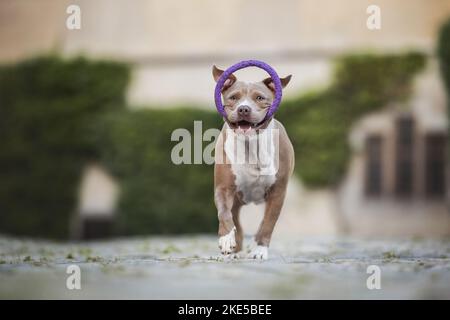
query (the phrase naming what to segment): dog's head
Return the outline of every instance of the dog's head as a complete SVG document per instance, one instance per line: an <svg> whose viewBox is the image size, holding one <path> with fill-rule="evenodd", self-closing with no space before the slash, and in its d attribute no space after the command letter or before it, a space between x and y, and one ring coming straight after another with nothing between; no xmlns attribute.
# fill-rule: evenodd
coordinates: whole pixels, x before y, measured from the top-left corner
<svg viewBox="0 0 450 320"><path fill-rule="evenodd" d="M257 129L265 128L269 119L265 119L267 113L274 99L275 87L271 78L269 77L259 82L247 83L240 81L232 74L226 81L222 89L223 103L226 116L229 125L236 133L249 134L256 132ZM219 69L214 65L212 72L216 83L224 71ZM292 76L291 75L280 79L283 88L287 86Z"/></svg>

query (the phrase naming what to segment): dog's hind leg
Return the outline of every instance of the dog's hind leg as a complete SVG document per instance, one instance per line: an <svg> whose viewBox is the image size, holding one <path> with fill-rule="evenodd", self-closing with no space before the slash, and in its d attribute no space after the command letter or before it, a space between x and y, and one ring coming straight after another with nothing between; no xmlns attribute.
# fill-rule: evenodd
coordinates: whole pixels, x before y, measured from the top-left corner
<svg viewBox="0 0 450 320"><path fill-rule="evenodd" d="M242 205L242 204L239 200L235 198L232 209L232 215L234 224L236 229L236 233L235 237L236 241L236 246L234 250L234 252L238 252L242 250L243 242L243 230L240 223L240 212Z"/></svg>

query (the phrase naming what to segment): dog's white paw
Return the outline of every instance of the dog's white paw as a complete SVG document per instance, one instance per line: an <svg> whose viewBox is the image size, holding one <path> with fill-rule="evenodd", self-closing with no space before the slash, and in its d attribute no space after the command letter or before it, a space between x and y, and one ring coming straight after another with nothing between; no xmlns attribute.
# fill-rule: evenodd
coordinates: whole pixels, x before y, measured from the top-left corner
<svg viewBox="0 0 450 320"><path fill-rule="evenodd" d="M267 260L268 258L268 247L258 245L250 251L247 255L248 258L252 259L263 260Z"/></svg>
<svg viewBox="0 0 450 320"><path fill-rule="evenodd" d="M235 237L236 228L234 227L228 234L219 238L219 247L221 251L222 254L231 254L234 250L236 246L236 242Z"/></svg>

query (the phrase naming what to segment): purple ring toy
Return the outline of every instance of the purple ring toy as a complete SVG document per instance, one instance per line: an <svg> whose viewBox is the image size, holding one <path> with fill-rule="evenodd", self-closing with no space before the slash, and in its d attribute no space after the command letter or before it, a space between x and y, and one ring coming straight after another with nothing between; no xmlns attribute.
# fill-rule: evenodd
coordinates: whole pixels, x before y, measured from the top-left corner
<svg viewBox="0 0 450 320"><path fill-rule="evenodd" d="M281 81L278 75L274 69L269 65L264 62L257 60L247 60L236 63L224 71L217 82L215 89L215 95L214 93L216 107L219 113L226 119L226 115L222 101L221 92L224 84L231 74L238 70L252 66L257 67L266 71L271 77L275 87L275 95L274 100L268 111L266 115L266 119L270 118L274 114L278 108L280 104L282 96L282 86Z"/></svg>

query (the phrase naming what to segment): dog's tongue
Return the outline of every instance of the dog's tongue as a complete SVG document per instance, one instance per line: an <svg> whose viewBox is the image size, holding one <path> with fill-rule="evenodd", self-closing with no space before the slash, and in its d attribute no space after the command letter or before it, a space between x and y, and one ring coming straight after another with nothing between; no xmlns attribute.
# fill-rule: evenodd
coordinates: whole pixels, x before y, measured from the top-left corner
<svg viewBox="0 0 450 320"><path fill-rule="evenodd" d="M248 123L243 123L241 124L240 122L239 127L239 128L245 131L246 131L251 128L251 125Z"/></svg>
<svg viewBox="0 0 450 320"><path fill-rule="evenodd" d="M238 122L237 125L243 129L247 129L251 127L251 123L250 122L245 120L242 120Z"/></svg>
<svg viewBox="0 0 450 320"><path fill-rule="evenodd" d="M251 130L251 123L250 123L246 121L239 121L237 125L237 129L236 131L241 133L246 134L250 132Z"/></svg>

